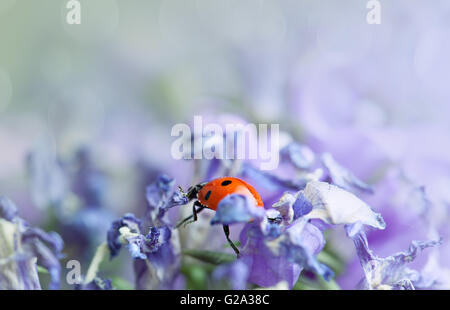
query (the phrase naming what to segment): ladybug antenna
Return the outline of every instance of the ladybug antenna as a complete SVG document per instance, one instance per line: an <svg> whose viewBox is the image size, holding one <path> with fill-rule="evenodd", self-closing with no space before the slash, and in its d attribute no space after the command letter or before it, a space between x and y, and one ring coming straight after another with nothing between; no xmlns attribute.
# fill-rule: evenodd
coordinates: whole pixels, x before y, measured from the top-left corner
<svg viewBox="0 0 450 310"><path fill-rule="evenodd" d="M182 196L186 196L187 195L184 191L181 186L178 186L179 191L184 195Z"/></svg>

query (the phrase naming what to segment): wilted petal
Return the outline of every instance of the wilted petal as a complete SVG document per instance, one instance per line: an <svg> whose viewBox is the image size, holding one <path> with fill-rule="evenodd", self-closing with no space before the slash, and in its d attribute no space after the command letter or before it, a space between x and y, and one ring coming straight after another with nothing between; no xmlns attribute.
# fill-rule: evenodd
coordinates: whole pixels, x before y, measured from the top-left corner
<svg viewBox="0 0 450 310"><path fill-rule="evenodd" d="M414 283L421 281L421 276L419 272L406 267L406 265L414 260L420 252L426 248L439 245L442 241L427 241L425 242L413 241L410 246L407 252L401 252L385 258L376 257L369 248L365 233L361 230L355 233L355 228L348 230L348 234L355 244L356 250L365 274L365 279L362 280L359 287L366 289L414 289Z"/></svg>
<svg viewBox="0 0 450 310"><path fill-rule="evenodd" d="M8 221L12 221L17 215L18 213L16 205L8 198L3 196L0 196L0 218L2 218Z"/></svg>
<svg viewBox="0 0 450 310"><path fill-rule="evenodd" d="M369 193L373 193L373 188L369 185L359 179L352 173L348 170L336 162L330 153L324 153L321 157L322 162L327 170L330 177L333 183L334 184L344 189L351 191L357 190Z"/></svg>
<svg viewBox="0 0 450 310"><path fill-rule="evenodd" d="M129 231L125 231L122 227L120 231L122 235L122 237L128 241L128 245L127 246L133 258L146 259L149 254L158 252L160 248L170 241L171 232L170 227L164 226L159 228L151 227L149 233L145 236L141 234L130 233Z"/></svg>
<svg viewBox="0 0 450 310"><path fill-rule="evenodd" d="M315 154L308 146L300 144L295 142L291 142L280 151L280 156L281 154L282 159L288 160L290 162L296 167L300 169L306 170L311 168L314 163L315 159Z"/></svg>
<svg viewBox="0 0 450 310"><path fill-rule="evenodd" d="M294 195L288 192L284 193L278 202L272 205L272 207L278 210L282 215L285 223L290 224L294 220L307 214L311 211L313 207L311 203L304 195L301 190Z"/></svg>
<svg viewBox="0 0 450 310"><path fill-rule="evenodd" d="M159 228L154 233L150 233L150 238L146 238L146 243L145 245L147 260L135 260L134 266L136 277L136 289L171 289L179 285L179 270L181 261L180 256L181 250L179 240L178 231L173 229L168 226L164 226Z"/></svg>
<svg viewBox="0 0 450 310"><path fill-rule="evenodd" d="M14 223L1 218L0 219L0 290L30 290L41 289L37 271L36 261L36 257L29 253L25 252L19 240L21 239L21 223Z"/></svg>
<svg viewBox="0 0 450 310"><path fill-rule="evenodd" d="M306 198L311 202L313 209L307 216L310 218L318 218L329 224L351 224L359 222L379 229L385 229L385 223L381 215L372 211L368 205L351 193L338 187L325 182L314 182L316 181L308 183L303 193Z"/></svg>
<svg viewBox="0 0 450 310"><path fill-rule="evenodd" d="M254 201L250 199L246 196L238 194L234 194L225 197L221 201L218 206L215 214L211 221L211 225L219 224L226 225L238 223L244 223L256 218L262 218L264 215L264 209L256 206Z"/></svg>
<svg viewBox="0 0 450 310"><path fill-rule="evenodd" d="M121 232L122 236L126 239L128 243L126 246L132 257L132 258L137 259L146 259L147 257L143 250L143 249L145 242L145 238L143 235L139 234L134 234L127 232L126 233L122 227Z"/></svg>
<svg viewBox="0 0 450 310"><path fill-rule="evenodd" d="M37 263L48 270L51 280L49 285L49 289L59 289L61 268L59 261L63 256L61 252L63 248L64 244L60 236L55 232L48 233L38 228L31 227L23 220L17 216L17 209L12 201L3 197L0 202L2 211L0 219L0 289L4 286L13 289L40 289L39 280L37 276Z"/></svg>
<svg viewBox="0 0 450 310"><path fill-rule="evenodd" d="M39 228L27 227L22 236L22 242L28 242L34 238L36 238L47 244L54 254L58 257L62 257L61 252L64 246L64 242L58 233L54 232L46 232Z"/></svg>
<svg viewBox="0 0 450 310"><path fill-rule="evenodd" d="M175 180L164 174L158 176L155 182L147 187L146 192L146 196L148 204L147 213L146 215L150 225L163 225L168 223L164 216L167 210L172 207L178 205L182 205L188 203L188 199L179 192L174 190Z"/></svg>
<svg viewBox="0 0 450 310"><path fill-rule="evenodd" d="M27 227L22 236L22 242L25 248L37 258L37 263L49 271L51 281L49 285L49 289L59 289L60 285L61 266L59 261L63 256L61 252L63 248L64 243L60 236L55 232L50 232L48 233L38 228Z"/></svg>
<svg viewBox="0 0 450 310"><path fill-rule="evenodd" d="M290 224L293 221L294 217L294 211L293 206L296 200L296 197L290 193L289 192L285 192L278 202L275 203L271 206L275 209L278 210L283 219L283 220L286 224Z"/></svg>

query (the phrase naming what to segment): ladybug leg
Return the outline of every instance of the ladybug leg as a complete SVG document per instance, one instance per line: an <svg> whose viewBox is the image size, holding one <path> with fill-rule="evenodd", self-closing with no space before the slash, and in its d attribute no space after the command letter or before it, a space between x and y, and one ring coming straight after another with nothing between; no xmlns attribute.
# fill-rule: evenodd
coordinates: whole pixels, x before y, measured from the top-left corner
<svg viewBox="0 0 450 310"><path fill-rule="evenodd" d="M203 207L199 201L198 200L194 202L193 207L193 222L197 221L198 219L197 215ZM199 209L196 208L198 205Z"/></svg>
<svg viewBox="0 0 450 310"><path fill-rule="evenodd" d="M197 214L201 212L202 210L206 208L205 206L201 205L202 204L198 201L195 201L193 205L193 214L189 216L181 221L176 225L176 228L178 228L182 225L186 226L187 225L198 220ZM195 207L199 206L198 207L198 208ZM192 219L193 217L193 221Z"/></svg>
<svg viewBox="0 0 450 310"><path fill-rule="evenodd" d="M223 225L223 227L225 234L226 238L228 242L235 252L238 257L239 257L240 252L239 251L235 244L232 242L229 236L230 234L229 226L227 225Z"/></svg>

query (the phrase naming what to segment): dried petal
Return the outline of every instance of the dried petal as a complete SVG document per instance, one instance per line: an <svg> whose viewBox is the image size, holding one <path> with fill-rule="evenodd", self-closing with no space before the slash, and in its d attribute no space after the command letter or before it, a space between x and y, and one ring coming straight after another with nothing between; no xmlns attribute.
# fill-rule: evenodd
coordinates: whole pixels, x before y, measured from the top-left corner
<svg viewBox="0 0 450 310"><path fill-rule="evenodd" d="M369 193L373 193L373 188L369 185L365 183L358 178L351 172L336 162L333 157L330 153L323 153L321 159L323 164L327 170L330 177L333 183L338 186L349 191L355 191L355 190Z"/></svg>

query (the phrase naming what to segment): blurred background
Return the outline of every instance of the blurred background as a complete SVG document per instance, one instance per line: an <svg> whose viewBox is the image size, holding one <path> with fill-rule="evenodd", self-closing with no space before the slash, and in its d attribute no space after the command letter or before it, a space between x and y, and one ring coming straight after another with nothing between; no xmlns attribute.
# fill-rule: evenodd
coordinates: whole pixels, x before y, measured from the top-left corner
<svg viewBox="0 0 450 310"><path fill-rule="evenodd" d="M100 205L114 216L126 212L142 212L144 186L160 171L170 174L183 186L191 185L193 166L186 162L172 160L170 153L172 126L178 123L191 123L194 115L215 116L223 114L236 116L254 123L277 123L299 141L308 144L317 152L327 151L364 181L375 184L388 166L398 165L410 179L425 187L435 201L448 205L450 201L450 89L448 85L450 78L450 2L437 0L432 3L415 0L381 1L381 25L370 25L366 23L367 1L233 0L97 0L81 1L81 25L69 25L66 21L66 1L56 0L35 1L2 0L0 4L0 194L8 196L18 204L21 216L32 223L50 227L48 201L64 202L63 213L82 204ZM76 186L76 181L66 185L59 177L59 169L69 172L75 181L87 166L90 170L88 190ZM76 193L85 190L101 196L94 199L67 198L67 192Z"/></svg>

